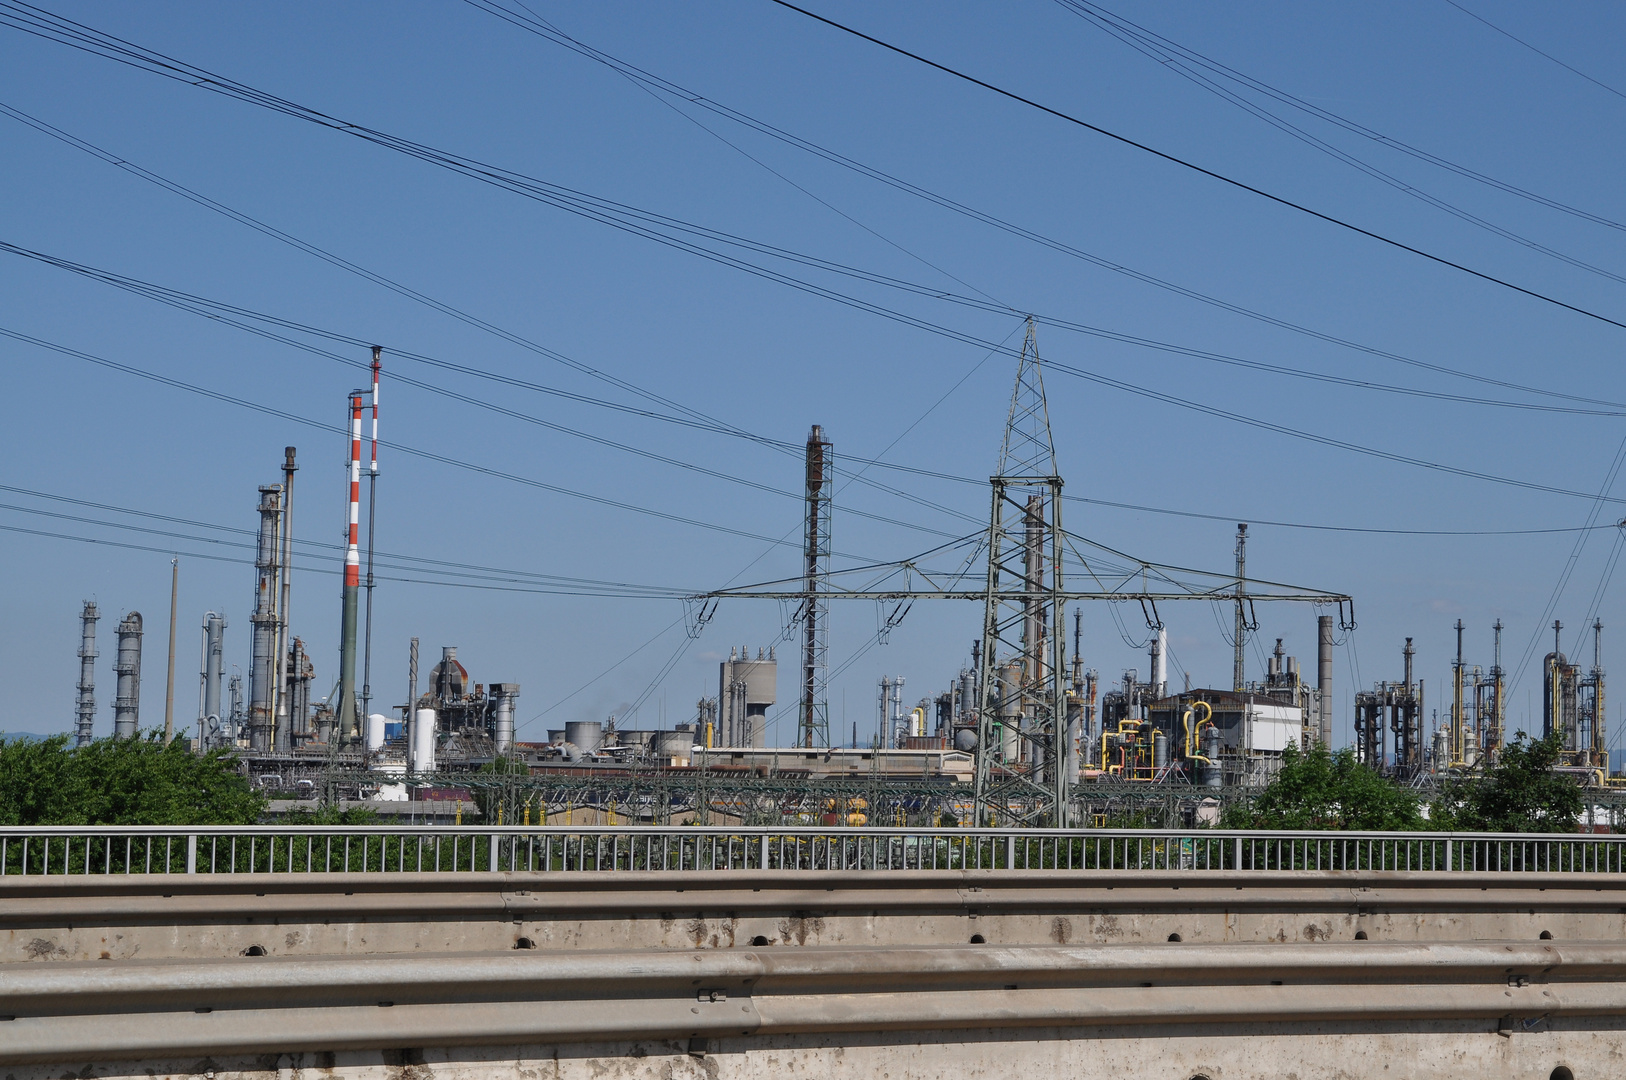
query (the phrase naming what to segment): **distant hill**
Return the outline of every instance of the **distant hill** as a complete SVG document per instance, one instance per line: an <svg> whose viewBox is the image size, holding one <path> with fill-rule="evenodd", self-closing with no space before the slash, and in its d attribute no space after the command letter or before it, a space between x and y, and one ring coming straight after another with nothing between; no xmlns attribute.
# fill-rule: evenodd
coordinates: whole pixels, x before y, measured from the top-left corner
<svg viewBox="0 0 1626 1080"><path fill-rule="evenodd" d="M0 730L0 737L8 741L41 741L53 736L27 732Z"/></svg>

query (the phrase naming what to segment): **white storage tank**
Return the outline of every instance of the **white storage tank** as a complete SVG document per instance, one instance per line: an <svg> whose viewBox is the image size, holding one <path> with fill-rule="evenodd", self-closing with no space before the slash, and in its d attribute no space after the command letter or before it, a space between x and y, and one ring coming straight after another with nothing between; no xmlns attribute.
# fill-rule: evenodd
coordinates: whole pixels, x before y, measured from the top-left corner
<svg viewBox="0 0 1626 1080"><path fill-rule="evenodd" d="M437 719L436 710L429 708L420 708L415 711L412 733L412 768L414 772L426 772L433 771L435 767L435 756Z"/></svg>
<svg viewBox="0 0 1626 1080"><path fill-rule="evenodd" d="M368 715L366 722L366 748L369 753L381 750L385 739L385 727L388 718L379 712Z"/></svg>

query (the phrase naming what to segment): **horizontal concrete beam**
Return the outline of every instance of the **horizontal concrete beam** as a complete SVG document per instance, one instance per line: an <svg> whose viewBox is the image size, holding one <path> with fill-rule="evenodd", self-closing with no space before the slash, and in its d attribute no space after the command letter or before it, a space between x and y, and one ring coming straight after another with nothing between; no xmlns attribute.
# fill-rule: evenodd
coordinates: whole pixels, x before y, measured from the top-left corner
<svg viewBox="0 0 1626 1080"><path fill-rule="evenodd" d="M1467 1020L1510 1023L1529 1018L1626 1016L1626 946L1618 943L1393 945L1371 942L1306 946L1152 945L675 951L195 962L62 963L7 966L0 1024L0 1061L7 1064L181 1055L250 1054L420 1046L528 1044L644 1038L713 1038L804 1033L1190 1023Z"/></svg>

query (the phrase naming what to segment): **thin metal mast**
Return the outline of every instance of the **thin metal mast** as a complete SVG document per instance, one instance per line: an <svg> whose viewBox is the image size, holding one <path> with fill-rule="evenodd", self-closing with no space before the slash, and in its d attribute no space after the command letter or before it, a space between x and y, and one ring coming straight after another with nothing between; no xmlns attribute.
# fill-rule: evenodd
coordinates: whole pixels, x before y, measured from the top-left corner
<svg viewBox="0 0 1626 1080"><path fill-rule="evenodd" d="M1062 557L1064 537L1060 518L1062 481L1057 470L1033 322L1029 318L997 470L991 481L983 637L980 658L978 736L974 803L976 824L991 824L1001 817L1063 826L1071 790L1062 754L1066 732L1064 600Z"/></svg>
<svg viewBox="0 0 1626 1080"><path fill-rule="evenodd" d="M293 748L292 713L289 688L290 607L292 570L291 519L293 474L297 471L295 447L287 446L285 452L281 540L282 555L279 567L280 583L276 640L276 665L274 689L274 745L280 752Z"/></svg>
<svg viewBox="0 0 1626 1080"><path fill-rule="evenodd" d="M804 553L805 585L802 611L804 638L798 744L807 748L830 746L827 693L828 667L828 582L831 540L833 470L831 442L825 438L822 427L815 424L811 429L806 446L806 515Z"/></svg>
<svg viewBox="0 0 1626 1080"><path fill-rule="evenodd" d="M1590 674L1593 686L1592 753L1592 764L1603 767L1606 774L1609 766L1606 736L1605 684L1604 671L1601 665L1601 617L1593 623L1594 637L1594 663Z"/></svg>
<svg viewBox="0 0 1626 1080"><path fill-rule="evenodd" d="M1457 643L1453 670L1454 688L1450 720L1448 764L1454 766L1463 764L1465 756L1464 734L1465 726L1463 640L1464 622L1459 618L1455 625Z"/></svg>
<svg viewBox="0 0 1626 1080"><path fill-rule="evenodd" d="M1238 523L1235 549L1236 585L1234 639L1233 690L1239 692L1243 690L1245 683L1245 641L1249 627L1245 610L1246 576L1246 542L1247 524Z"/></svg>
<svg viewBox="0 0 1626 1080"><path fill-rule="evenodd" d="M376 485L378 474L378 398L382 348L374 345L372 364L372 414L371 459L369 478L368 544L367 553L365 637L363 668L362 709L363 717L370 715L370 666L372 635L374 575L374 528L376 513Z"/></svg>
<svg viewBox="0 0 1626 1080"><path fill-rule="evenodd" d="M1491 750L1499 750L1504 738L1504 686L1505 674L1501 661L1501 642L1503 626L1501 620L1497 619L1493 626L1494 634L1494 649L1491 673L1493 691L1493 704L1489 727L1490 738L1481 744L1481 753L1484 754Z"/></svg>

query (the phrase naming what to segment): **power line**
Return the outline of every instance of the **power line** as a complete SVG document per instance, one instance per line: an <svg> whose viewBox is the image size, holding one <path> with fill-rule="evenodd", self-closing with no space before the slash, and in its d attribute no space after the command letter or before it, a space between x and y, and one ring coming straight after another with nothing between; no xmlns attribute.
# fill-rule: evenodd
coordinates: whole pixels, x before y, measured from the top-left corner
<svg viewBox="0 0 1626 1080"><path fill-rule="evenodd" d="M1444 0L1451 6L1494 31L1576 75L1618 97L1626 98L1626 94L1563 61L1475 13L1454 0Z"/></svg>
<svg viewBox="0 0 1626 1080"><path fill-rule="evenodd" d="M434 462L601 505L707 530L778 545L796 547L801 545L751 532L583 492L399 443L380 441L383 447ZM193 384L1 327L1 336L218 401L328 432L343 435L348 433L341 427Z"/></svg>
<svg viewBox="0 0 1626 1080"><path fill-rule="evenodd" d="M1195 301L1272 326L1378 358L1471 381L1557 399L1597 404L1594 399L1538 386L1520 384L1417 359L1320 331L1185 287L1084 250L957 201L832 150L707 97L569 36L527 10L527 17L501 7L497 0L466 0L471 4L531 33L605 66L644 87L706 110L794 148L965 217L1109 271Z"/></svg>
<svg viewBox="0 0 1626 1080"><path fill-rule="evenodd" d="M952 76L1194 172L1336 226L1499 286L1621 329L1626 329L1626 323L1566 302L1394 239L1178 157L1015 93L882 40L783 0L771 0L776 4Z"/></svg>
<svg viewBox="0 0 1626 1080"><path fill-rule="evenodd" d="M1180 74L1259 116L1252 105L1235 100L1228 92L1212 84L1207 78L1184 68L1186 61L1226 80L1270 98L1299 111L1375 143L1492 188L1604 227L1626 231L1626 225L1604 216L1563 203L1477 171L1377 131L1232 68L1088 0L1057 0L1058 4L1093 23L1164 66L1175 66Z"/></svg>

